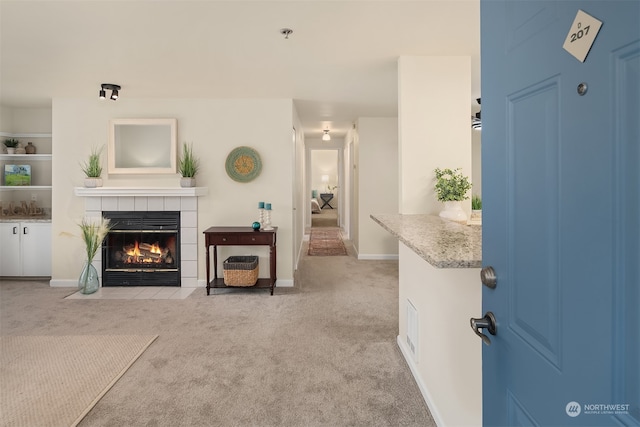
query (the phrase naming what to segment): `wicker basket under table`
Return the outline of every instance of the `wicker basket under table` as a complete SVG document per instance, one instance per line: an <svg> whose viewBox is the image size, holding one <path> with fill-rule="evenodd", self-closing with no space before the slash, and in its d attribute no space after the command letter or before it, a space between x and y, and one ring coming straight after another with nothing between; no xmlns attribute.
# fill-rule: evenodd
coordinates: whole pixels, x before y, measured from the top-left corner
<svg viewBox="0 0 640 427"><path fill-rule="evenodd" d="M253 286L257 283L259 266L257 256L232 256L223 261L223 275L225 285L230 286L248 287Z"/></svg>

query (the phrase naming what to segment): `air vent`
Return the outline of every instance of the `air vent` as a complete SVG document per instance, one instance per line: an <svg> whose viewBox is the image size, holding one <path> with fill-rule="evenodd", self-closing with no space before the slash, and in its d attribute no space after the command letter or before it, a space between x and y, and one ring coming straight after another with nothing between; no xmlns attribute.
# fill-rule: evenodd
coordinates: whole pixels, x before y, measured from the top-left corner
<svg viewBox="0 0 640 427"><path fill-rule="evenodd" d="M418 313L416 309L409 299L407 301L407 345L412 355L415 362L418 363Z"/></svg>

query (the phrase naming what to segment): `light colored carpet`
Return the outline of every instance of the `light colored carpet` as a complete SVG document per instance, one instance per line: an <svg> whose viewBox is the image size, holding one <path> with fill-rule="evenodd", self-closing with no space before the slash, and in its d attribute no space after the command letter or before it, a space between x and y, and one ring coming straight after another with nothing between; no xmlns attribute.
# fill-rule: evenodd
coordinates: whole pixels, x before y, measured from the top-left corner
<svg viewBox="0 0 640 427"><path fill-rule="evenodd" d="M426 405L396 342L398 333L398 261L358 260L350 240L344 240L349 256L308 256L305 240L293 288L277 287L272 297L266 289L219 289L227 293L207 296L204 288L198 288L185 299L175 300L78 300L64 299L74 289L50 287L46 281L0 280L0 336L123 335L160 335L82 420L78 427L146 426L151 427L343 427L435 427Z"/></svg>
<svg viewBox="0 0 640 427"><path fill-rule="evenodd" d="M318 214L312 214L311 221L312 227L338 227L338 209L333 209L325 208Z"/></svg>
<svg viewBox="0 0 640 427"><path fill-rule="evenodd" d="M158 336L105 336L5 336L0 338L0 425L4 427L15 426L76 426L102 397Z"/></svg>
<svg viewBox="0 0 640 427"><path fill-rule="evenodd" d="M308 255L313 256L347 256L347 251L342 238L341 233L338 228L312 228L310 235Z"/></svg>

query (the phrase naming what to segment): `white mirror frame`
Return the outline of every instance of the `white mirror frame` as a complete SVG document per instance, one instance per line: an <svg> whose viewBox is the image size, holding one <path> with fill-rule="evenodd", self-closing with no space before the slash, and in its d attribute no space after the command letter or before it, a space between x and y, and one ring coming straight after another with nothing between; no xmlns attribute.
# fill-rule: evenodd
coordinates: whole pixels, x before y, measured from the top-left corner
<svg viewBox="0 0 640 427"><path fill-rule="evenodd" d="M177 174L177 119L112 119L109 123L108 162L108 174Z"/></svg>

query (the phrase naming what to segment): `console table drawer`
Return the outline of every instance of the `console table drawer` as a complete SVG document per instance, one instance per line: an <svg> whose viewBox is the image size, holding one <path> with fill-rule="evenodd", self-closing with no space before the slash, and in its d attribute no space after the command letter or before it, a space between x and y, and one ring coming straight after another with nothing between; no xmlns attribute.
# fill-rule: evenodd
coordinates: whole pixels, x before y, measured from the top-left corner
<svg viewBox="0 0 640 427"><path fill-rule="evenodd" d="M239 240L239 236L235 235L209 235L208 238L210 244L215 245L237 245Z"/></svg>
<svg viewBox="0 0 640 427"><path fill-rule="evenodd" d="M267 245L271 244L273 239L272 235L268 234L261 234L257 233L254 235L241 235L237 236L239 245Z"/></svg>

